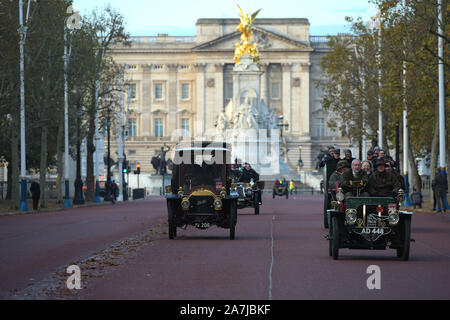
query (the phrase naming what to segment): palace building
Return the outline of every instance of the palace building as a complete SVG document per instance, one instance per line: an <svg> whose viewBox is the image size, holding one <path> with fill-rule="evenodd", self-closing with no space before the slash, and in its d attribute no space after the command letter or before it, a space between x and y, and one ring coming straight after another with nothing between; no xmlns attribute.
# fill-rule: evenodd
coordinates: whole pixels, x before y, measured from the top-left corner
<svg viewBox="0 0 450 320"><path fill-rule="evenodd" d="M241 33L235 29L240 19L199 19L196 25L198 33L194 36L170 36L164 33L153 36L131 37L131 46L116 46L109 53L119 65L127 65L125 78L130 85L124 100L127 111L127 138L125 142L125 153L132 166L140 161L143 172L155 172L150 162L164 144L172 148L177 143L170 138L175 129L183 135L193 137L216 126L218 117L233 97L233 75L235 42L239 42ZM315 168L316 158L320 151L330 145L349 147L349 141L327 127L327 121L332 115L321 108L321 91L316 82L323 78L319 60L328 52L326 36L311 36L309 32L310 25L307 19L299 18L284 19L256 19L253 23L253 36L259 47L261 76L260 87L260 98L277 117L282 116L282 128L287 148L286 161L293 173L298 173L299 158L303 163L303 169ZM114 156L118 141L113 139L112 150Z"/></svg>

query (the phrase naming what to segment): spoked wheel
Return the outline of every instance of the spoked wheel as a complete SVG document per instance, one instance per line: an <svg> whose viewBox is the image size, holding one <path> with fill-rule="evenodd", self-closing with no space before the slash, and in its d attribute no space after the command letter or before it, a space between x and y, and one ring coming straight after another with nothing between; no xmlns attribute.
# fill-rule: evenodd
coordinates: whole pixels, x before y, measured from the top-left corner
<svg viewBox="0 0 450 320"><path fill-rule="evenodd" d="M176 236L176 227L174 214L173 201L168 200L170 201L167 202L168 210L168 217L169 239L174 239Z"/></svg>
<svg viewBox="0 0 450 320"><path fill-rule="evenodd" d="M235 238L235 228L237 221L237 210L236 201L232 200L230 202L230 209L229 207L230 213L230 240L234 240Z"/></svg>
<svg viewBox="0 0 450 320"><path fill-rule="evenodd" d="M338 217L334 216L331 221L332 234L331 237L331 254L334 260L337 260L339 257L339 232Z"/></svg>
<svg viewBox="0 0 450 320"><path fill-rule="evenodd" d="M403 237L404 235L403 247L397 249L397 257L404 261L410 260L409 259L410 245L411 237L410 239L411 225L411 221L410 217L406 217L404 218L403 227Z"/></svg>

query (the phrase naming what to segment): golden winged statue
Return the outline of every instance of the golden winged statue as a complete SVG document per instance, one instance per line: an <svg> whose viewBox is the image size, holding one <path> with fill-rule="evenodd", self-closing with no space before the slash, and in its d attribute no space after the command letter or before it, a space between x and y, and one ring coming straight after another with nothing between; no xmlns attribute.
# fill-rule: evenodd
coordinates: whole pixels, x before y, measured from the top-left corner
<svg viewBox="0 0 450 320"><path fill-rule="evenodd" d="M255 12L249 17L249 15L243 12L239 5L238 6L240 13L240 23L237 27L236 30L240 31L242 34L240 38L242 43L236 43L235 46L236 46L234 60L236 64L240 64L240 59L244 54L249 53L253 58L254 63L259 63L259 54L256 42L250 45L249 41L253 36L251 26L257 14L262 10L260 9Z"/></svg>

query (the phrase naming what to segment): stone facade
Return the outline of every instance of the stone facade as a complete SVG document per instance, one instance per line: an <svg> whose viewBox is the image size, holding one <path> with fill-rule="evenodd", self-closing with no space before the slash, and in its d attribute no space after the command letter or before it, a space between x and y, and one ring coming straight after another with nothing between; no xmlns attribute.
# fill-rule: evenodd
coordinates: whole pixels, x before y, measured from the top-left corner
<svg viewBox="0 0 450 320"><path fill-rule="evenodd" d="M173 37L163 34L153 37L132 37L130 47L115 47L110 53L117 63L130 66L126 72L126 80L132 84L132 97L125 96L127 111L129 137L125 144L125 152L132 167L140 161L143 172L153 172L150 160L165 143L170 147L176 143L170 138L174 131L194 137L209 129L214 129L219 115L233 96L233 79L232 72L235 43L239 41L240 33L236 29L240 19L198 19L197 24L197 35L190 37ZM309 36L309 23L307 19L256 19L253 24L254 36L259 46L262 74L260 85L261 98L277 116L283 115L285 123L290 124L283 132L288 147L287 162L293 172L298 173L298 162L300 155L306 169L313 168L319 151L329 145L348 147L349 143L337 132L333 132L326 126L330 115L321 108L321 91L316 86L316 81L323 77L320 67L320 59L327 53L326 36ZM112 155L116 150L116 140L112 141Z"/></svg>

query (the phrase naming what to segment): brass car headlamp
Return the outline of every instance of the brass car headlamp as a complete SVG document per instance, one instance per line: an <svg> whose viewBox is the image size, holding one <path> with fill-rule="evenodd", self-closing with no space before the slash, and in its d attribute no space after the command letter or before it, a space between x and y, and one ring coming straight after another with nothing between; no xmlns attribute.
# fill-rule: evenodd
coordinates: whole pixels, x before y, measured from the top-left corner
<svg viewBox="0 0 450 320"><path fill-rule="evenodd" d="M346 220L349 225L354 225L357 219L357 210L355 209L346 209L345 214Z"/></svg>
<svg viewBox="0 0 450 320"><path fill-rule="evenodd" d="M183 210L188 210L190 206L190 202L188 198L186 198L186 197L182 199L181 206Z"/></svg>
<svg viewBox="0 0 450 320"><path fill-rule="evenodd" d="M220 193L221 198L225 198L227 195L226 191L224 190L223 189Z"/></svg>
<svg viewBox="0 0 450 320"><path fill-rule="evenodd" d="M217 198L214 201L214 209L217 210L221 210L222 208L222 203L221 199Z"/></svg>
<svg viewBox="0 0 450 320"><path fill-rule="evenodd" d="M180 187L178 193L177 192L178 196L183 197L184 195L183 189L184 188Z"/></svg>
<svg viewBox="0 0 450 320"><path fill-rule="evenodd" d="M394 209L389 209L388 214L388 221L390 225L397 225L399 221L399 215L398 210Z"/></svg>
<svg viewBox="0 0 450 320"><path fill-rule="evenodd" d="M337 193L336 194L336 199L341 202L345 199L345 197L342 189L340 188L339 188Z"/></svg>

